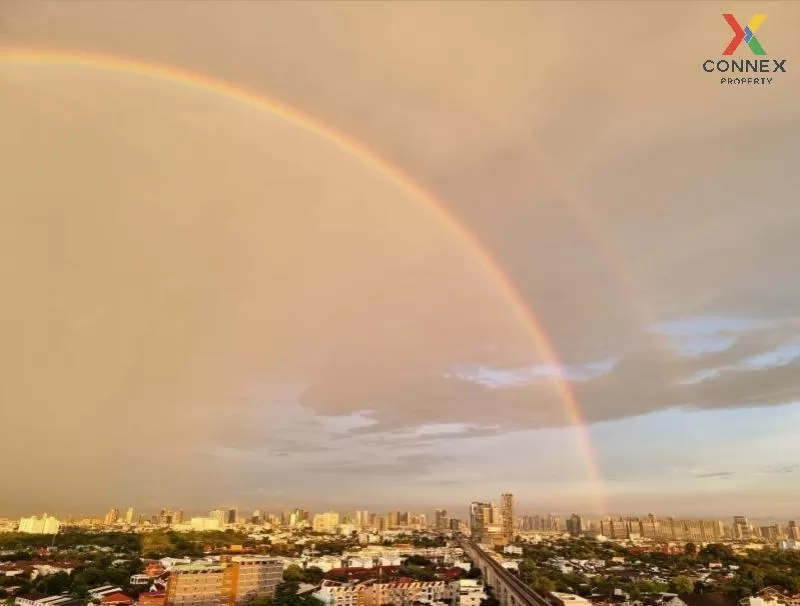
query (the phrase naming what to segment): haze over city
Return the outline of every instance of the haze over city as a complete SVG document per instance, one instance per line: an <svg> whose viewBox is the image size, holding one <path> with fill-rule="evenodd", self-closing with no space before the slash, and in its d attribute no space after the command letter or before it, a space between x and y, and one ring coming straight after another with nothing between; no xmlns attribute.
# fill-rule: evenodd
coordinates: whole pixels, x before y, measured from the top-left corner
<svg viewBox="0 0 800 606"><path fill-rule="evenodd" d="M0 424L5 464L0 467L0 517L52 512L99 515L112 506L154 511L166 506L204 512L220 507L464 511L470 502L513 492L519 511L796 518L800 491L799 280L800 175L796 169L800 86L792 70L768 88L722 86L699 66L720 55L732 34L721 12L753 13L753 3L412 3L20 2L0 1ZM794 58L799 49L800 5L765 1L759 37L770 56Z"/></svg>

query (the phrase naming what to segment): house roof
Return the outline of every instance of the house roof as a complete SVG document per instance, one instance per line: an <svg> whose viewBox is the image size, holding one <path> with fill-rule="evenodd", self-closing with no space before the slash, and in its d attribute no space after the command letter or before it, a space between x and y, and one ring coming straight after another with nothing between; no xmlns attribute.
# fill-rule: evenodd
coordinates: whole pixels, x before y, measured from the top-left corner
<svg viewBox="0 0 800 606"><path fill-rule="evenodd" d="M101 599L101 603L128 603L133 601L132 598L121 592L115 592L103 596Z"/></svg>
<svg viewBox="0 0 800 606"><path fill-rule="evenodd" d="M689 606L737 606L738 604L737 600L720 593L708 593L704 594L678 594L679 599Z"/></svg>

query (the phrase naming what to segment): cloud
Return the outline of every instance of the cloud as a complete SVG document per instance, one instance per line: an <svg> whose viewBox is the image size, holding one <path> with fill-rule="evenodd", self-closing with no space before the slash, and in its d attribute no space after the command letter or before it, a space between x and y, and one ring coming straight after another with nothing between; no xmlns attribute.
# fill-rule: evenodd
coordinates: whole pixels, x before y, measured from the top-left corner
<svg viewBox="0 0 800 606"><path fill-rule="evenodd" d="M570 381L584 381L592 379L612 371L618 360L610 359L585 364L563 367L551 365L537 365L515 369L503 369L480 366L465 367L443 375L446 378L455 378L465 381L473 382L486 387L493 388L513 387L530 383L543 379L552 380L561 377Z"/></svg>
<svg viewBox="0 0 800 606"><path fill-rule="evenodd" d="M367 499L377 485L386 501L413 493L413 481L513 482L558 451L561 496L588 494L583 465L574 443L574 411L552 379L562 375L597 439L598 458L607 457L619 491L654 493L645 480L656 456L642 443L628 476L606 451L631 443L633 434L606 433L606 425L637 427L649 419L714 411L728 419L755 406L767 418L800 396L796 375L798 229L800 174L792 166L798 134L797 81L784 80L770 88L770 112L756 90L733 94L699 69L696 58L718 52L729 36L718 5L640 7L565 3L320 3L311 10L301 3L45 3L3 4L0 46L52 47L140 57L230 81L299 109L369 148L418 181L438 201L429 205L330 141L289 121L218 95L139 75L70 66L0 64L0 129L12 145L0 146L3 167L0 273L3 283L0 414L2 427L36 427L40 446L31 451L26 431L10 432L5 447L26 452L30 467L47 470L40 485L0 497L0 507L19 513L47 508L101 511L117 500L158 509L167 501L213 503L270 482L309 501L342 488ZM793 28L799 8L786 2L771 9L770 34L787 56L800 51ZM467 460L471 448L493 466L461 477L451 451ZM431 206L462 223L487 254L477 254ZM26 470L5 466L0 482L26 485ZM131 432L146 448L120 449L120 432ZM714 468L713 461L686 460L685 468ZM625 47L631 31L639 32L636 54ZM74 442L90 423L93 439ZM512 298L534 319L523 322ZM759 132L742 147L741 132ZM686 429L673 420L673 440ZM560 366L540 351L554 350ZM626 70L612 69L625 54Z"/></svg>
<svg viewBox="0 0 800 606"><path fill-rule="evenodd" d="M747 318L711 316L705 317L689 317L682 319L657 323L650 329L654 332L672 336L713 336L728 333L748 332L754 330L762 330L770 327L770 323L762 320Z"/></svg>
<svg viewBox="0 0 800 606"><path fill-rule="evenodd" d="M722 471L717 472L693 472L691 476L698 478L719 478L726 479L733 475L736 472Z"/></svg>
<svg viewBox="0 0 800 606"><path fill-rule="evenodd" d="M789 464L772 468L763 473L767 473L778 474L782 475L794 473L799 467L800 469L800 464Z"/></svg>
<svg viewBox="0 0 800 606"><path fill-rule="evenodd" d="M726 373L735 372L755 372L794 364L800 357L800 344L794 343L787 343L779 346L773 350L753 355L730 365L699 370L681 383L689 385L696 384L711 379L716 379Z"/></svg>

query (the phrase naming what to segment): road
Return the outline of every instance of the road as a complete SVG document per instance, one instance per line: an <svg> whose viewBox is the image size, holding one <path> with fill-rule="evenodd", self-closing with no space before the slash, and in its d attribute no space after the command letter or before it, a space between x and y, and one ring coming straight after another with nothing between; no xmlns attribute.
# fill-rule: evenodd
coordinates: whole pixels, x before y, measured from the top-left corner
<svg viewBox="0 0 800 606"><path fill-rule="evenodd" d="M485 584L492 587L496 598L500 601L501 606L551 606L547 599L536 592L515 575L506 569L479 546L466 537L458 537L459 544L475 565L479 567L482 573Z"/></svg>

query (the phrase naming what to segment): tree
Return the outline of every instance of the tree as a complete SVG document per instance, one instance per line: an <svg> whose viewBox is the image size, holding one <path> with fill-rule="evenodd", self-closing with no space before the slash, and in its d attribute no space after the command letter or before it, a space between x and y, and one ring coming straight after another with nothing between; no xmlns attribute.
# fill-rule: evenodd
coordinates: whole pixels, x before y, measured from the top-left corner
<svg viewBox="0 0 800 606"><path fill-rule="evenodd" d="M279 584L276 588L274 597L271 601L268 606L324 606L323 602L309 595L299 595L299 584L295 582L284 582Z"/></svg>
<svg viewBox="0 0 800 606"><path fill-rule="evenodd" d="M693 556L697 555L698 551L696 544L692 542L687 542L684 548L684 550L685 554L689 556Z"/></svg>
<svg viewBox="0 0 800 606"><path fill-rule="evenodd" d="M283 575L283 580L286 582L300 582L303 577L303 570L299 565L291 564L284 570Z"/></svg>
<svg viewBox="0 0 800 606"><path fill-rule="evenodd" d="M308 583L316 585L320 583L324 577L324 572L319 567L315 566L311 566L303 570L302 577L302 581Z"/></svg>
<svg viewBox="0 0 800 606"><path fill-rule="evenodd" d="M694 582L690 578L680 575L673 578L670 582L670 589L673 593L684 594L692 593L694 590Z"/></svg>
<svg viewBox="0 0 800 606"><path fill-rule="evenodd" d="M481 578L482 574L480 568L477 568L479 567L473 565L467 573L467 575L466 575L468 579L477 579Z"/></svg>
<svg viewBox="0 0 800 606"><path fill-rule="evenodd" d="M87 584L79 583L77 584L73 584L70 593L73 597L82 599L87 597L89 593Z"/></svg>
<svg viewBox="0 0 800 606"><path fill-rule="evenodd" d="M547 593L551 592L555 590L555 582L546 576L537 574L531 579L530 585L536 592L541 593Z"/></svg>

